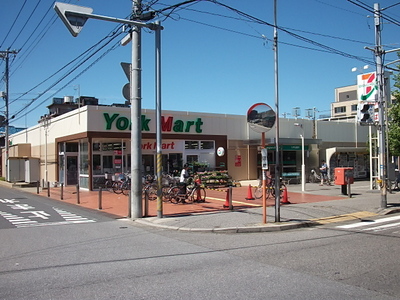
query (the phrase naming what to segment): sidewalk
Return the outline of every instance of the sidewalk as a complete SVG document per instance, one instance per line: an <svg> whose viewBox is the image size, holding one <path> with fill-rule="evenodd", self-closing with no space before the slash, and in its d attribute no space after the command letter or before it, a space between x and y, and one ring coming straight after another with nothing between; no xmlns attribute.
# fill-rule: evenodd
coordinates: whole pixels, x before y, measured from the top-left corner
<svg viewBox="0 0 400 300"><path fill-rule="evenodd" d="M148 201L148 208L143 202L143 218L135 219L134 222L146 226L152 226L164 229L198 232L221 232L230 233L275 231L342 221L367 218L381 214L400 212L400 194L397 190L387 196L388 209L380 209L381 195L379 190L369 190L369 181L356 181L351 187L352 198L341 194L341 186L320 186L315 183L306 183L306 192L301 192L301 185L293 184L287 187L289 204L281 204L279 214L279 223L275 212L274 199L267 199L267 223L263 224L263 211L261 199L247 200L248 196L253 196L254 188L249 189L249 184L255 184L255 182L242 182L242 186L232 188L233 211L223 207L227 200L227 188L217 189L207 189L206 203L180 204L174 204L167 202L163 202L162 209L162 218L157 218L157 201ZM104 212L114 217L129 220L129 200L127 196L119 195L103 190L101 194L97 191L77 191L75 186L68 186L63 189L63 200L61 200L61 187L39 190L39 196L48 197L48 191L52 199ZM4 182L0 182L4 186L21 189L27 192L37 194L37 187L23 187Z"/></svg>

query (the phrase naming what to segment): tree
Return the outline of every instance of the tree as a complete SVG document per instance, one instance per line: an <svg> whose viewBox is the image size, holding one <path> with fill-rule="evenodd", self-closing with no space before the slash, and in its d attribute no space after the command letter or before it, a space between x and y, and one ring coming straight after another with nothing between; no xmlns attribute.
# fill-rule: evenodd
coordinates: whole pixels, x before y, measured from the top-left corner
<svg viewBox="0 0 400 300"><path fill-rule="evenodd" d="M392 104L388 110L388 141L389 151L390 155L395 156L400 156L400 73L393 74L393 79L394 83L392 93L393 98L392 100ZM397 65L397 69L400 69L400 65ZM398 57L400 57L400 53L398 53Z"/></svg>

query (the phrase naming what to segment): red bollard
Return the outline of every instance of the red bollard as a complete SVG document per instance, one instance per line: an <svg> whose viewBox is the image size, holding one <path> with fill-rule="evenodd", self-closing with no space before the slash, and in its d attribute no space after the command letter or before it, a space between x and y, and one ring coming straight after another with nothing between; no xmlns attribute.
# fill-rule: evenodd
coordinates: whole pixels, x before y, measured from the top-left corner
<svg viewBox="0 0 400 300"><path fill-rule="evenodd" d="M282 196L281 204L290 204L289 200L288 202L288 197L287 188L288 187L284 186Z"/></svg>
<svg viewBox="0 0 400 300"><path fill-rule="evenodd" d="M255 200L255 199L252 194L251 184L249 184L248 190L248 194L246 198L244 199L249 200Z"/></svg>

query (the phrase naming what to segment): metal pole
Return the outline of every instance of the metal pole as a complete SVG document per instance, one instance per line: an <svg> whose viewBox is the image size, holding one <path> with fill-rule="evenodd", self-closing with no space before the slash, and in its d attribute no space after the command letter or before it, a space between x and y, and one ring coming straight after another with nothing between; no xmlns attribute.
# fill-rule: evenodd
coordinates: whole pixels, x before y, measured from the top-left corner
<svg viewBox="0 0 400 300"><path fill-rule="evenodd" d="M302 159L301 174L302 190L304 193L305 189L306 180L305 171L305 148L304 133L304 129L302 125L303 132L301 136L302 146Z"/></svg>
<svg viewBox="0 0 400 300"><path fill-rule="evenodd" d="M161 110L161 31L160 26L158 26L155 32L155 43L156 47L155 52L155 64L156 68L155 73L155 79L156 109L156 139L157 157L156 161L157 177L157 217L161 218L163 217L162 194L162 149ZM160 21L156 21L155 24L160 25Z"/></svg>
<svg viewBox="0 0 400 300"><path fill-rule="evenodd" d="M102 189L100 186L99 190L98 199L98 209L101 210L102 208Z"/></svg>
<svg viewBox="0 0 400 300"><path fill-rule="evenodd" d="M280 157L279 152L280 154L279 145L279 100L278 77L278 44L277 21L277 0L274 0L274 58L275 92L275 104L276 110L275 108L276 118L276 136L275 140L276 148L276 153L275 162L276 160L275 169L275 222L280 222L280 193L281 195L280 188Z"/></svg>
<svg viewBox="0 0 400 300"><path fill-rule="evenodd" d="M374 6L375 33L376 45L375 51L376 61L377 85L378 89L377 92L378 98L379 120L379 149L379 160L380 166L379 171L379 175L381 182L381 208L387 208L387 189L386 185L387 171L386 151L385 128L385 114L384 91L384 72L383 68L382 57L383 51L381 43L381 32L380 21L381 17L379 3L375 3Z"/></svg>
<svg viewBox="0 0 400 300"><path fill-rule="evenodd" d="M131 218L142 218L142 176L141 167L142 163L141 138L141 27L135 26L132 32L132 55L130 80L131 118L131 191L130 195L131 209ZM133 3L133 11L134 15L140 14L141 8L141 0L135 0Z"/></svg>
<svg viewBox="0 0 400 300"><path fill-rule="evenodd" d="M266 224L267 220L267 215L266 196L266 169L265 171L262 167L262 195L263 213L263 218L262 220L263 224ZM265 132L262 132L261 141L261 145L262 149L265 149Z"/></svg>
<svg viewBox="0 0 400 300"><path fill-rule="evenodd" d="M229 209L230 210L232 211L233 209L232 197L233 189L232 191L232 186L230 186L228 192Z"/></svg>
<svg viewBox="0 0 400 300"><path fill-rule="evenodd" d="M77 184L76 187L77 200L77 204L80 204L80 194L79 189L80 191L79 184Z"/></svg>

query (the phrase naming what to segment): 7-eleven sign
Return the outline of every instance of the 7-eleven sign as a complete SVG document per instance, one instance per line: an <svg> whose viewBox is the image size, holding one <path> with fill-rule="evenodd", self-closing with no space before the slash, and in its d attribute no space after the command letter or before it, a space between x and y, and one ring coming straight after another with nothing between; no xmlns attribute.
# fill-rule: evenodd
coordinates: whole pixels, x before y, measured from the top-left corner
<svg viewBox="0 0 400 300"><path fill-rule="evenodd" d="M358 100L365 101L376 101L377 86L376 73L377 72L373 72L369 73L363 74L357 76L357 86Z"/></svg>

